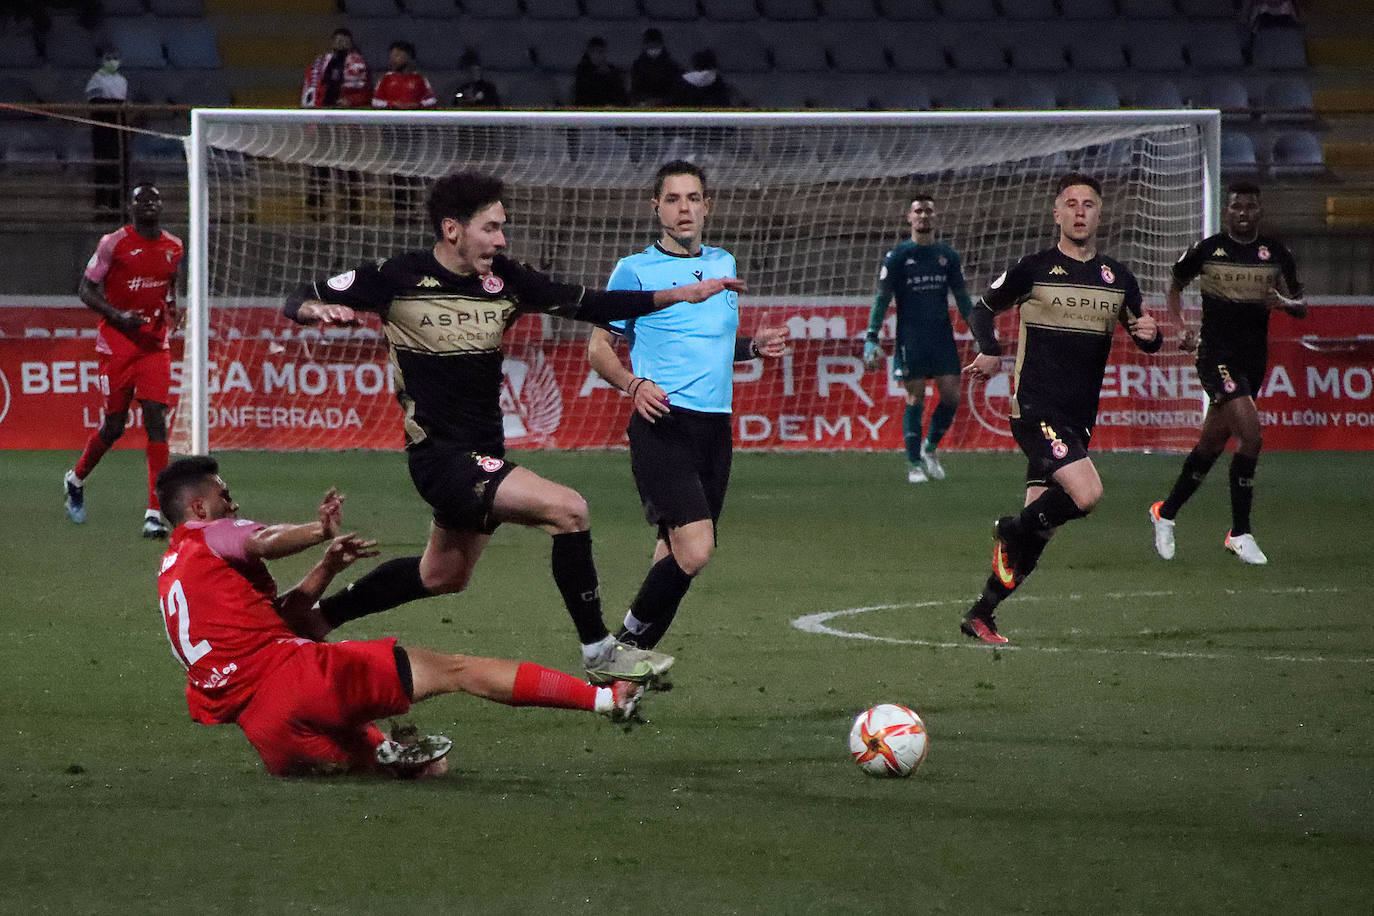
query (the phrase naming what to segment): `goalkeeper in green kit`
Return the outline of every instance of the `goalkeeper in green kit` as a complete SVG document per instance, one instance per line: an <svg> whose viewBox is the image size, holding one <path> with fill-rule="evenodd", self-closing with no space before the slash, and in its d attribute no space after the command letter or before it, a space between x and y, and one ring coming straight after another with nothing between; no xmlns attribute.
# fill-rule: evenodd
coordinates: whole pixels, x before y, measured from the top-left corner
<svg viewBox="0 0 1374 916"><path fill-rule="evenodd" d="M951 246L935 241L935 204L931 195L919 194L911 202L905 218L911 229L910 241L899 244L885 255L879 276L879 287L868 325L864 350L864 367L876 371L885 356L877 340L891 301L896 300L897 320L893 375L906 389L902 426L910 484L944 479L945 472L936 454L938 444L953 422L960 400L961 367L946 297L952 292L960 314L966 321L971 305L957 252ZM923 432L925 380L934 379L940 401L933 411L928 432Z"/></svg>

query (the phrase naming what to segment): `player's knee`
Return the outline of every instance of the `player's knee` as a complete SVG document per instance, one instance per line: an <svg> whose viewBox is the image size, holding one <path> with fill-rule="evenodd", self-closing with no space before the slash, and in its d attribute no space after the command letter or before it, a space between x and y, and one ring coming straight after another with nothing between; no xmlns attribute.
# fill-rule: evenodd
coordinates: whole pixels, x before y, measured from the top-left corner
<svg viewBox="0 0 1374 916"><path fill-rule="evenodd" d="M686 575L695 577L703 571L710 561L714 548L712 544L688 544L677 547L673 553L674 558L678 565Z"/></svg>
<svg viewBox="0 0 1374 916"><path fill-rule="evenodd" d="M470 566L448 566L437 564L427 565L422 558L420 570L421 585L432 594L450 594L459 592L465 589L471 580L472 570Z"/></svg>
<svg viewBox="0 0 1374 916"><path fill-rule="evenodd" d="M1250 457L1258 456L1262 449L1263 439L1262 429L1257 425L1253 428L1242 429L1236 436L1238 453Z"/></svg>
<svg viewBox="0 0 1374 916"><path fill-rule="evenodd" d="M1090 514L1100 502L1105 492L1100 480L1091 484L1086 485L1077 492L1071 495L1075 503L1085 516Z"/></svg>
<svg viewBox="0 0 1374 916"><path fill-rule="evenodd" d="M550 506L549 515L549 523L560 533L569 533L589 530L590 524L590 512L585 498L575 491L567 490L559 499Z"/></svg>
<svg viewBox="0 0 1374 916"><path fill-rule="evenodd" d="M122 436L126 428L127 414L122 412L115 414L107 414L98 432L99 437L107 443L112 444Z"/></svg>

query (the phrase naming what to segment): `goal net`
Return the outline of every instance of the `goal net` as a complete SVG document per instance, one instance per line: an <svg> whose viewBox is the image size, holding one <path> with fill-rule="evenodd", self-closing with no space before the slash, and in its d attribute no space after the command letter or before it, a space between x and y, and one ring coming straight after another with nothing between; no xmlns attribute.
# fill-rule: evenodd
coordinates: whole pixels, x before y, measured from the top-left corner
<svg viewBox="0 0 1374 916"><path fill-rule="evenodd" d="M732 252L750 291L741 297L741 329L785 322L795 340L785 360L736 365L735 436L738 447L761 449L900 448L902 394L887 372L862 372L862 341L882 256L910 233L903 217L915 191L931 192L937 201L938 237L959 251L971 296L1022 255L1054 244L1051 204L1056 177L1071 169L1097 175L1105 186L1101 250L1130 265L1159 315L1171 263L1208 229L1217 205L1216 112L838 113L797 114L450 112L403 113L197 110L191 138L191 309L174 443L179 450L397 448L403 441L385 340L377 319L353 330L301 329L279 314L286 293L305 281L344 272L362 262L433 244L423 205L432 180L463 168L493 173L506 181L509 254L566 281L602 287L618 259L653 244L659 231L649 203L652 175L668 159L687 159L705 168L713 206L704 241ZM586 324L528 315L507 332L502 406L511 447L598 448L623 446L629 401L592 374L585 356ZM1109 448L1186 448L1200 420L1201 390L1189 361L1170 346L1153 358L1139 353L1119 336L1105 383L1096 444ZM1005 421L1011 365L989 383L965 383L963 406L944 448L1013 449ZM972 355L967 328L955 317L961 356ZM999 326L1004 341L1015 338L1014 313Z"/></svg>

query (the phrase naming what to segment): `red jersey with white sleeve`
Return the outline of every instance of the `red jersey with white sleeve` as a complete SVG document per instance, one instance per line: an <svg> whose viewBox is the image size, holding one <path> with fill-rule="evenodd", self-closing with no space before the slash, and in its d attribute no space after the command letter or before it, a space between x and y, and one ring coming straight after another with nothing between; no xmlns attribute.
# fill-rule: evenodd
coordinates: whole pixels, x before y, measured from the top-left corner
<svg viewBox="0 0 1374 916"><path fill-rule="evenodd" d="M249 537L266 526L253 521L225 518L209 522L187 521L174 530L162 562L158 583L161 612L174 655L187 671L186 697L191 718L201 724L232 723L253 698L258 683L310 641L293 633L276 609L277 586L262 559L248 557L244 548Z"/></svg>
<svg viewBox="0 0 1374 916"><path fill-rule="evenodd" d="M390 71L381 78L372 96L372 105L377 108L404 109L430 108L436 106L437 98L428 79L418 72L408 72Z"/></svg>
<svg viewBox="0 0 1374 916"><path fill-rule="evenodd" d="M85 277L93 283L103 284L105 298L116 309L135 312L142 318L143 325L131 338L112 327L102 319L98 329L96 352L120 357L169 349L168 336L170 325L168 310L175 297L175 277L184 252L182 241L164 229L156 240L145 239L130 224L102 237L85 270Z"/></svg>

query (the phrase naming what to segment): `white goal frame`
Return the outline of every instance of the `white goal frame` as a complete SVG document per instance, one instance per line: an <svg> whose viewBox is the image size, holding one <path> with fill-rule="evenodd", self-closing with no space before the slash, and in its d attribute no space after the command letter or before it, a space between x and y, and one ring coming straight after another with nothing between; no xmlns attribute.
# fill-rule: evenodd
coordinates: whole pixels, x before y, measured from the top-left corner
<svg viewBox="0 0 1374 916"><path fill-rule="evenodd" d="M180 409L190 412L190 447L195 454L209 451L209 205L207 181L207 128L218 124L259 122L424 125L448 124L457 127L493 127L526 125L596 127L735 127L766 124L779 127L825 125L906 127L939 126L1093 125L1196 126L1202 137L1203 169L1203 237L1218 230L1221 195L1220 111L1215 109L1176 109L1140 111L908 112L719 112L443 111L412 112L272 109L217 109L193 109L187 147L189 210L188 303Z"/></svg>

